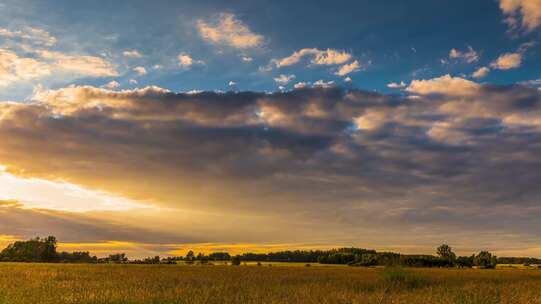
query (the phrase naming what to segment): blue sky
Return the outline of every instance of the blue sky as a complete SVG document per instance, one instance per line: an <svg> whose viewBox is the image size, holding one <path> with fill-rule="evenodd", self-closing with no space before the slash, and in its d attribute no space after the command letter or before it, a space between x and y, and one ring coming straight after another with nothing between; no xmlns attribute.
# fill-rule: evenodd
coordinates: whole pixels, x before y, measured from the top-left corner
<svg viewBox="0 0 541 304"><path fill-rule="evenodd" d="M96 1L89 2L56 1L4 1L0 11L3 16L0 26L13 32L25 27L39 28L46 31L58 41L48 49L76 55L100 56L113 63L119 75L100 77L82 75L60 76L55 74L15 83L0 95L2 99L17 99L29 97L37 84L52 89L72 84L86 84L100 86L114 80L120 84L119 89L155 85L175 91L206 90L231 90L276 91L280 85L287 89L300 82L311 83L321 80L345 86L385 92L397 91L386 87L391 82L407 84L415 79L429 79L448 74L472 78L471 73L484 66L488 66L504 53L516 53L522 43L536 42L539 35L538 31L511 30L505 22L506 16L496 1L411 1L404 3L393 1L340 1L336 3L323 1L241 1L228 2L214 1ZM346 64L357 60L360 66L347 75L340 76L335 74L340 65L313 65L307 56L299 63L266 71L260 71L274 59L284 58L301 49L315 48L323 51L331 49L348 53L352 58ZM505 70L494 70L478 81L499 84L508 84L540 78L539 46L535 45L523 52L520 66ZM238 27L244 27L249 35L256 35L262 39L256 44L246 47L233 46L224 41L213 42L203 37L198 27L198 21L218 29L225 16L231 16ZM474 62L448 58L452 48L465 53L470 47L478 56ZM193 59L191 66L179 67L178 57L181 53ZM286 83L277 83L274 79L282 75L295 75ZM141 56L136 58L123 56L124 51L137 51ZM145 67L146 74L140 75L132 70L137 67ZM352 82L344 81L348 76Z"/></svg>

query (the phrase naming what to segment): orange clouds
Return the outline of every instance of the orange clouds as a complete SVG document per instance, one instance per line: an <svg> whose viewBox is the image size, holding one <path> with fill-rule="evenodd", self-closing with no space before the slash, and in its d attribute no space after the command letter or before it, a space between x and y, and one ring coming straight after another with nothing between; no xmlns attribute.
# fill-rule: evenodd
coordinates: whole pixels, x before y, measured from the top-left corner
<svg viewBox="0 0 541 304"><path fill-rule="evenodd" d="M229 13L223 13L217 16L219 21L212 23L202 20L197 20L197 28L202 38L212 43L223 44L240 49L245 49L261 47L264 41L264 37L261 35L253 33L247 26L234 15Z"/></svg>
<svg viewBox="0 0 541 304"><path fill-rule="evenodd" d="M455 96L468 95L475 94L481 86L473 82L462 78L456 77L451 77L450 75L446 75L441 77L428 80L413 80L406 90L412 93L421 94L425 95L430 94L457 95Z"/></svg>
<svg viewBox="0 0 541 304"><path fill-rule="evenodd" d="M506 22L513 28L521 26L527 30L527 31L531 31L541 25L541 2L537 0L500 0L500 8L507 16Z"/></svg>

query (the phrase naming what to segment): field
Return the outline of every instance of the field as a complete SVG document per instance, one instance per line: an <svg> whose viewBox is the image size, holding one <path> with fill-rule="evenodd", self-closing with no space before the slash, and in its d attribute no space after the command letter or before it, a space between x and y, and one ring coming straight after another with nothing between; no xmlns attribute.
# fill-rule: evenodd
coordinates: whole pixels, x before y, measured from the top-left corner
<svg viewBox="0 0 541 304"><path fill-rule="evenodd" d="M541 303L541 270L519 270L399 269L335 267L221 266L139 265L80 265L16 264L2 263L0 267L0 303L18 304L25 303L57 304L62 303L262 303L530 303Z"/></svg>

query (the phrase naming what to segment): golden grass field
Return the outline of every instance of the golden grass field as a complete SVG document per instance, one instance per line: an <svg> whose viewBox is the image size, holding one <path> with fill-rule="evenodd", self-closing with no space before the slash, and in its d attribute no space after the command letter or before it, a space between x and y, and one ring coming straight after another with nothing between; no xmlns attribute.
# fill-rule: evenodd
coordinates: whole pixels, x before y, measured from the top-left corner
<svg viewBox="0 0 541 304"><path fill-rule="evenodd" d="M329 267L209 266L149 265L80 265L0 263L0 303L18 304L23 303L57 304L64 303L248 303L447 303L541 303L541 270L499 270L423 269L387 270L380 268Z"/></svg>

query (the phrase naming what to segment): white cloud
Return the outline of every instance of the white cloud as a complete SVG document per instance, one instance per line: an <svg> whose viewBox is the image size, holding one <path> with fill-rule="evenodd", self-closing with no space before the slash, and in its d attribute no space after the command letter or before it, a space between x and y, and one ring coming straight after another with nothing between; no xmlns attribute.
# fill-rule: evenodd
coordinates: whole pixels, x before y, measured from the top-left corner
<svg viewBox="0 0 541 304"><path fill-rule="evenodd" d="M204 40L217 44L222 44L241 49L256 48L262 46L265 38L261 35L253 33L248 27L233 14L229 13L223 13L219 14L216 22L208 23L202 20L198 20L196 24L199 33Z"/></svg>
<svg viewBox="0 0 541 304"><path fill-rule="evenodd" d="M145 67L139 66L134 68L133 67L133 71L137 73L139 75L143 75L147 74L147 71Z"/></svg>
<svg viewBox="0 0 541 304"><path fill-rule="evenodd" d="M134 85L138 84L138 81L135 79L129 79L129 83Z"/></svg>
<svg viewBox="0 0 541 304"><path fill-rule="evenodd" d="M123 54L125 57L136 58L141 58L143 55L137 50L127 50L123 52Z"/></svg>
<svg viewBox="0 0 541 304"><path fill-rule="evenodd" d="M490 68L486 67L481 67L472 74L472 77L477 78L482 78L486 77L489 73L490 72Z"/></svg>
<svg viewBox="0 0 541 304"><path fill-rule="evenodd" d="M313 86L316 87L327 88L334 87L335 85L334 81L329 81L319 80L315 82L314 82Z"/></svg>
<svg viewBox="0 0 541 304"><path fill-rule="evenodd" d="M281 74L281 75L275 78L274 79L275 82L282 85L286 85L287 84L291 81L297 77L294 75L287 75Z"/></svg>
<svg viewBox="0 0 541 304"><path fill-rule="evenodd" d="M449 75L445 75L440 77L427 80L413 80L406 89L408 92L422 95L439 94L453 96L467 96L472 95L478 92L480 85L472 81L457 77L453 77Z"/></svg>
<svg viewBox="0 0 541 304"><path fill-rule="evenodd" d="M478 53L470 46L467 51L460 51L454 48L450 50L449 57L451 59L459 59L463 60L468 63L474 63L478 61L479 61L480 57Z"/></svg>
<svg viewBox="0 0 541 304"><path fill-rule="evenodd" d="M234 86L238 84L237 83L233 81L229 81L228 85L230 86Z"/></svg>
<svg viewBox="0 0 541 304"><path fill-rule="evenodd" d="M520 27L524 28L528 32L535 29L541 25L541 1L537 0L500 0L500 7L503 12L506 16L506 21L512 29L516 29Z"/></svg>
<svg viewBox="0 0 541 304"><path fill-rule="evenodd" d="M0 28L0 37L8 38L13 39L21 39L36 45L51 46L56 45L57 39L49 34L47 31L38 28L30 27L25 27L21 30L11 30L4 28Z"/></svg>
<svg viewBox="0 0 541 304"><path fill-rule="evenodd" d="M347 62L352 58L351 54L344 51L337 50L333 49L321 50L314 48L306 48L295 52L291 55L287 57L273 61L277 67L290 66L299 63L302 58L307 57L311 57L311 63L317 65L338 65L343 64Z"/></svg>
<svg viewBox="0 0 541 304"><path fill-rule="evenodd" d="M120 86L120 82L119 84L118 82L113 80L113 81L110 82L104 85L103 87L107 89L114 89L119 87Z"/></svg>
<svg viewBox="0 0 541 304"><path fill-rule="evenodd" d="M350 82L353 80L349 77L347 77L343 80L346 82Z"/></svg>
<svg viewBox="0 0 541 304"><path fill-rule="evenodd" d="M360 71L359 70L361 66L360 63L356 60L348 64L346 64L340 67L340 68L335 74L339 76L344 76L354 72Z"/></svg>
<svg viewBox="0 0 541 304"><path fill-rule="evenodd" d="M241 59L245 62L252 62L253 60L253 58L248 56L242 56Z"/></svg>
<svg viewBox="0 0 541 304"><path fill-rule="evenodd" d="M294 87L295 89L299 89L304 88L308 86L308 83L304 82L299 82L295 84Z"/></svg>
<svg viewBox="0 0 541 304"><path fill-rule="evenodd" d="M520 53L507 53L502 55L493 62L492 62L490 66L495 69L503 70L507 70L517 68L521 66L522 62L522 54Z"/></svg>
<svg viewBox="0 0 541 304"><path fill-rule="evenodd" d="M158 70L163 68L163 66L159 64L155 64L152 68L155 70Z"/></svg>
<svg viewBox="0 0 541 304"><path fill-rule="evenodd" d="M393 89L403 89L407 87L406 83L403 81L399 82L401 83L397 83L393 82L388 84L387 87Z"/></svg>

